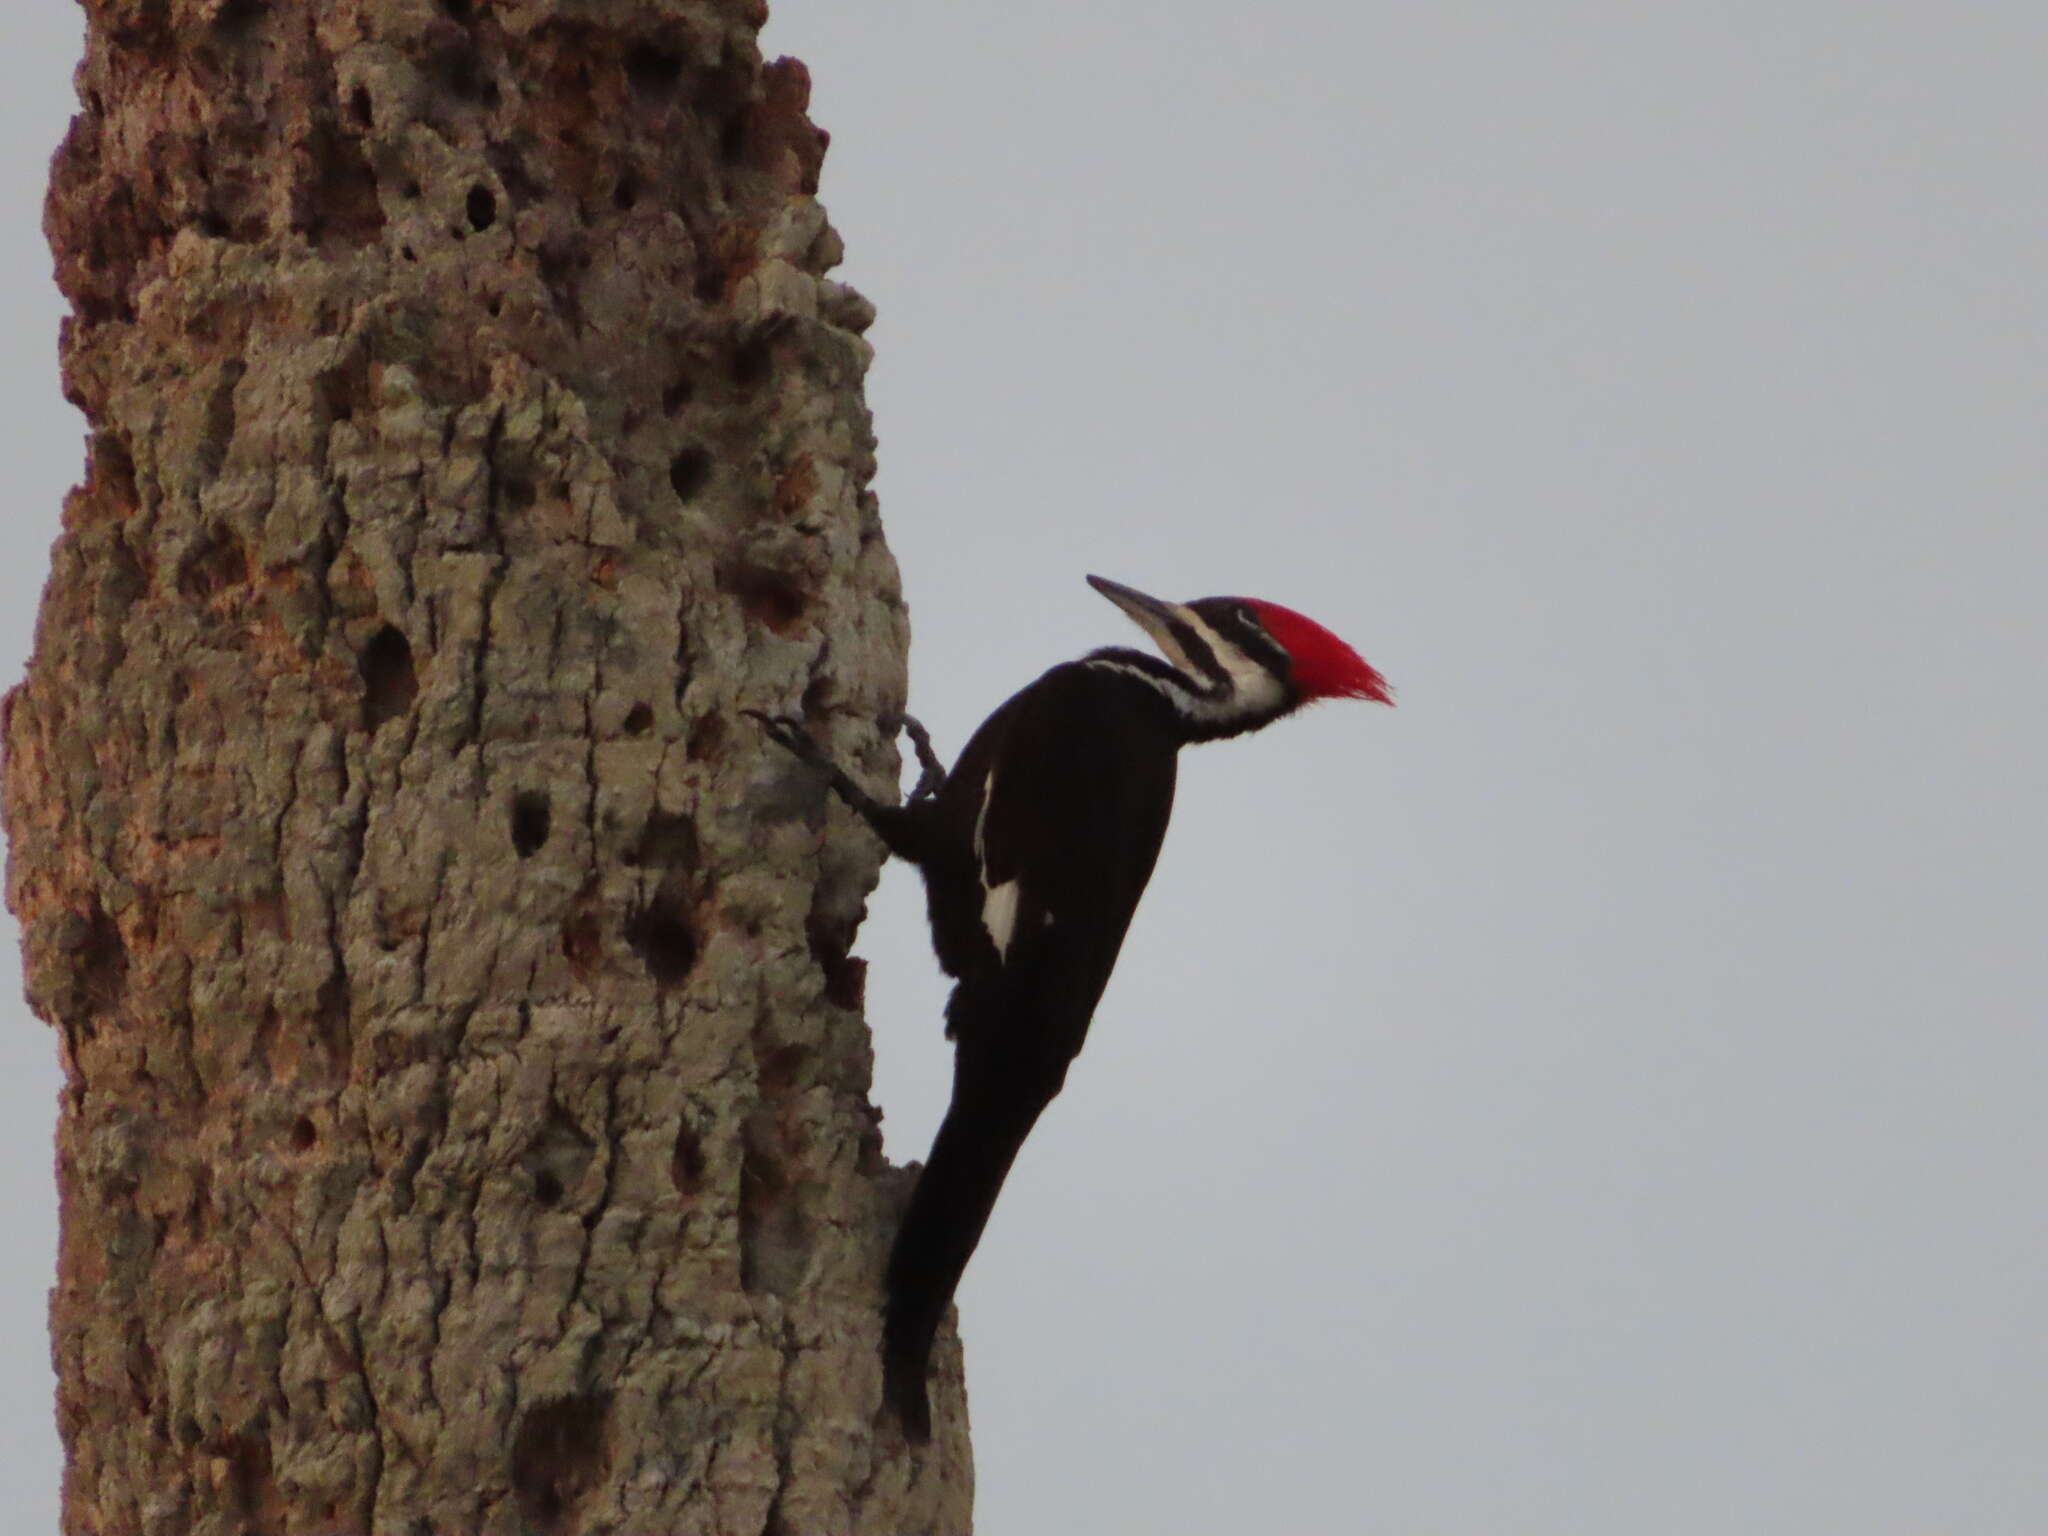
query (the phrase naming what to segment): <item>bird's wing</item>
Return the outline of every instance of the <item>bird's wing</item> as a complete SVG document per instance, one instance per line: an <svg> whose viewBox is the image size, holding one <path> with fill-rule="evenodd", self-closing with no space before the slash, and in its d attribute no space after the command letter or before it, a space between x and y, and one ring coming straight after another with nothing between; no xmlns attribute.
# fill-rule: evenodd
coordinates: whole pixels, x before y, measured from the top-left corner
<svg viewBox="0 0 2048 1536"><path fill-rule="evenodd" d="M1057 669L1019 701L983 773L973 844L980 889L982 925L998 962L985 988L969 985L962 992L998 995L960 1000L966 1005L999 1003L997 1012L1072 1058L1113 968L1128 926L1157 858L1174 795L1175 750L1168 738L1147 734L1087 668Z"/></svg>
<svg viewBox="0 0 2048 1536"><path fill-rule="evenodd" d="M1018 1151L1077 1054L1156 858L1174 796L1175 742L1104 689L1099 675L1079 666L1057 668L1005 705L963 752L954 774L976 793L959 811L972 819L973 898L986 945L973 944L948 1008L948 1032L958 1042L952 1100L901 1224L889 1261L884 1351L887 1394L913 1439L929 1435L930 1411L925 1381L932 1340Z"/></svg>

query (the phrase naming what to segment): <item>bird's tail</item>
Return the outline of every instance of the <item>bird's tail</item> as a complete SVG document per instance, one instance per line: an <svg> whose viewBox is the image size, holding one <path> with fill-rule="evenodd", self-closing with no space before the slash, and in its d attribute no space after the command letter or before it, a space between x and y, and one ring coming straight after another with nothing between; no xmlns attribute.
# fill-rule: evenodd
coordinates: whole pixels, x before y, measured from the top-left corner
<svg viewBox="0 0 2048 1536"><path fill-rule="evenodd" d="M930 1438L931 1420L926 1378L935 1335L1017 1153L1050 1096L1020 1095L1014 1080L1005 1091L972 1092L968 1083L956 1081L955 1096L907 1207L889 1258L883 1355L885 1392L909 1440L922 1443Z"/></svg>

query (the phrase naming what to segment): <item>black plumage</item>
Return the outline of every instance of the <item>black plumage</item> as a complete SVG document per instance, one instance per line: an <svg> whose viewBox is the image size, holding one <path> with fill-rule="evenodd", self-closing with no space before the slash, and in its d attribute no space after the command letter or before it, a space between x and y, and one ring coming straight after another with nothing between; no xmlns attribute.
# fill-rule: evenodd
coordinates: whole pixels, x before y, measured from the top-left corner
<svg viewBox="0 0 2048 1536"><path fill-rule="evenodd" d="M1285 609L1234 598L1172 605L1092 577L1174 660L1113 648L1053 668L1005 702L975 732L949 774L940 768L920 727L906 720L926 772L902 806L883 805L827 758L796 721L757 716L778 742L826 771L836 792L875 829L892 853L918 866L925 882L934 947L941 965L957 982L946 1009L946 1031L956 1048L952 1097L888 1259L884 1349L886 1395L911 1439L931 1434L926 1375L934 1337L1015 1157L1079 1051L1157 857L1172 808L1178 751L1184 744L1252 730L1315 698L1384 685L1340 640ZM1291 647L1274 632L1308 636Z"/></svg>

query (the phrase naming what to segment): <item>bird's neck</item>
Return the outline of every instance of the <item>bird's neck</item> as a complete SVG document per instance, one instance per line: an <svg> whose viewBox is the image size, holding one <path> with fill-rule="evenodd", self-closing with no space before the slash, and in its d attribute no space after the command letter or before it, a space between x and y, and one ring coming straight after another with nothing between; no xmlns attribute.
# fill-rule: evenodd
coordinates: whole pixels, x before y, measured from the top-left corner
<svg viewBox="0 0 2048 1536"><path fill-rule="evenodd" d="M1172 733L1184 744L1227 738L1258 728L1289 712L1295 702L1288 696L1255 700L1246 697L1230 679L1195 678L1162 658L1132 649L1108 648L1089 653L1082 664L1121 680L1139 698L1162 710Z"/></svg>

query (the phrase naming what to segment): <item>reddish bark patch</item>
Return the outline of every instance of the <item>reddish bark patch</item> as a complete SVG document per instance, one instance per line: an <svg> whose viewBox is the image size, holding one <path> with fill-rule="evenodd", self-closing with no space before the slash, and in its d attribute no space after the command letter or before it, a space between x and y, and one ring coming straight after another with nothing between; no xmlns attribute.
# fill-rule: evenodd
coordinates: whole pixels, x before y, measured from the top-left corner
<svg viewBox="0 0 2048 1536"><path fill-rule="evenodd" d="M794 519L808 507L818 491L818 478L811 455L805 454L798 457L778 479L774 499L775 510L783 519Z"/></svg>
<svg viewBox="0 0 2048 1536"><path fill-rule="evenodd" d="M718 587L738 601L745 617L777 634L786 636L794 632L803 621L808 607L808 597L788 575L748 564L738 564L721 568Z"/></svg>

